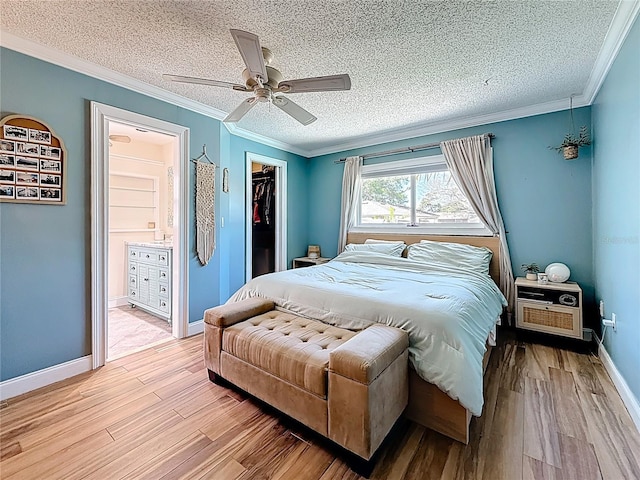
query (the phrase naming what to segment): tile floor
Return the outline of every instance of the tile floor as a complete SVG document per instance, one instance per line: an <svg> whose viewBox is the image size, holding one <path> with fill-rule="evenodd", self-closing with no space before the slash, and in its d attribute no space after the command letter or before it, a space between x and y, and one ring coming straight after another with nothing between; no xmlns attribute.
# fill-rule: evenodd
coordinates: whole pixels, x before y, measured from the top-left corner
<svg viewBox="0 0 640 480"><path fill-rule="evenodd" d="M108 309L108 360L112 360L165 340L173 339L170 324L165 320L150 314L138 308L133 308L129 305Z"/></svg>

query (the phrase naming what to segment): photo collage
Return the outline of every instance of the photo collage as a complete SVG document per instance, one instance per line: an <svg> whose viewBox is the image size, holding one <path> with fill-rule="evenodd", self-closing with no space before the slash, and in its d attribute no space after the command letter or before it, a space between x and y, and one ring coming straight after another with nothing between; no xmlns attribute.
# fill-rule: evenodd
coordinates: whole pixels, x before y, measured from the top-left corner
<svg viewBox="0 0 640 480"><path fill-rule="evenodd" d="M52 132L13 125L5 124L2 130L3 138L0 139L0 200L15 200L53 202L62 202L63 174L63 154L60 147L52 146Z"/></svg>

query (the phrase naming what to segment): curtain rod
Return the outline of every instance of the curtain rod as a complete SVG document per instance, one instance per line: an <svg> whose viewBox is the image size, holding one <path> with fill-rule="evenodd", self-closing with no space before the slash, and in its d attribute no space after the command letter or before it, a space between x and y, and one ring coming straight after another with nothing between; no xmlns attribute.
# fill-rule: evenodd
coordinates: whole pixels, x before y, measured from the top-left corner
<svg viewBox="0 0 640 480"><path fill-rule="evenodd" d="M367 159L394 155L404 153L409 153L424 150L436 148L440 148L440 141L432 143L409 147L405 147L396 149L373 153L362 155L363 160ZM334 164L343 163L346 161L346 158L342 158L333 162ZM495 135L492 133L484 134L490 138L495 138Z"/></svg>

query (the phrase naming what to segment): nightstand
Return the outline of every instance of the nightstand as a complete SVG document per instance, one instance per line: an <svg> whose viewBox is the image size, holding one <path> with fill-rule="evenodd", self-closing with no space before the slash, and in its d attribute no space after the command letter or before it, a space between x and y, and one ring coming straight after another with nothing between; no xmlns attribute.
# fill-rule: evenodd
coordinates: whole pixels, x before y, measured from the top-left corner
<svg viewBox="0 0 640 480"><path fill-rule="evenodd" d="M516 326L519 328L579 339L583 338L582 326L583 322L582 315L582 291L579 285L573 282L540 284L536 281L527 280L520 276L515 282L516 292Z"/></svg>
<svg viewBox="0 0 640 480"><path fill-rule="evenodd" d="M299 258L294 258L292 264L293 268L298 268L305 267L322 264L327 262L331 260L331 258L320 257L316 258L304 257L297 257Z"/></svg>

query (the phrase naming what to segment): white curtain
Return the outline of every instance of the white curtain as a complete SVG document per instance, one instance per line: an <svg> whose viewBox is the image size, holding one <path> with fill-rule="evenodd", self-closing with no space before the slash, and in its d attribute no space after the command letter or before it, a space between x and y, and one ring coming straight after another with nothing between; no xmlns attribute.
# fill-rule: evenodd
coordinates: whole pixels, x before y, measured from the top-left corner
<svg viewBox="0 0 640 480"><path fill-rule="evenodd" d="M469 200L475 212L492 233L499 236L500 242L500 288L509 303L509 313L513 312L514 298L514 280L504 224L498 205L494 176L493 161L493 154L488 134L445 141L440 144L445 159L453 178Z"/></svg>
<svg viewBox="0 0 640 480"><path fill-rule="evenodd" d="M343 251L347 241L347 232L355 225L357 214L358 202L360 198L361 182L360 176L362 165L362 157L358 156L347 157L344 165L344 169L342 186L341 215L338 245L338 254Z"/></svg>

